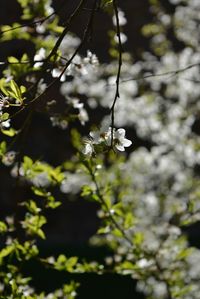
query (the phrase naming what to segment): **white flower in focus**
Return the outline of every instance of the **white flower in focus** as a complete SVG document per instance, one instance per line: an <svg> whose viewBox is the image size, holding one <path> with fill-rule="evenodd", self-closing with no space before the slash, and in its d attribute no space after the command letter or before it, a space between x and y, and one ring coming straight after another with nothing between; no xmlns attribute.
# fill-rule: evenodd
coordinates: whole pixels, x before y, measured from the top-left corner
<svg viewBox="0 0 200 299"><path fill-rule="evenodd" d="M109 128L106 126L102 126L99 131L91 131L89 134L91 138L92 136L93 142L93 144L99 144L103 142L106 142L109 146L108 142L109 144L110 134L111 134L110 127Z"/></svg>
<svg viewBox="0 0 200 299"><path fill-rule="evenodd" d="M129 147L132 143L131 141L126 138L125 137L125 131L122 127L116 131L116 129L114 128L109 127L108 129L104 127L103 127L98 131L91 131L88 135L92 138L88 140L87 139L86 144L82 154L84 154L88 156L91 156L94 151L95 153L95 146L98 145L111 146L111 145L115 146L117 150L121 151L125 151L125 147Z"/></svg>
<svg viewBox="0 0 200 299"><path fill-rule="evenodd" d="M114 135L114 144L116 148L120 151L125 151L125 147L127 147L131 146L132 142L132 141L126 138L125 137L125 129L121 128L117 130Z"/></svg>
<svg viewBox="0 0 200 299"><path fill-rule="evenodd" d="M102 135L100 131L91 131L89 134L91 138L92 136L92 143L94 144L98 144L102 142L103 140L103 139Z"/></svg>
<svg viewBox="0 0 200 299"><path fill-rule="evenodd" d="M104 134L104 138L106 142L107 145L110 146L111 146L113 142L113 144L116 148L117 150L121 151L125 151L125 147L129 147L132 143L131 141L126 138L125 137L125 129L121 128L116 131L116 129L114 128L109 127L109 129Z"/></svg>

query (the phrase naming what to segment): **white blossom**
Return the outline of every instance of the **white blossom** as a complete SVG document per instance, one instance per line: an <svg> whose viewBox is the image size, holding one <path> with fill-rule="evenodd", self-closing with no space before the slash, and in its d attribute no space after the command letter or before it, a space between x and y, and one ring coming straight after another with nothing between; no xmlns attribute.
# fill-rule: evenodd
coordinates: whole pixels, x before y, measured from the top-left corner
<svg viewBox="0 0 200 299"><path fill-rule="evenodd" d="M50 181L47 173L46 172L42 172L34 176L31 180L34 186L39 187L48 187L50 185Z"/></svg>
<svg viewBox="0 0 200 299"><path fill-rule="evenodd" d="M44 60L46 56L46 50L44 48L40 48L40 50L35 54L34 59L35 62L34 67L37 68L42 66L43 65L43 61L41 60Z"/></svg>
<svg viewBox="0 0 200 299"><path fill-rule="evenodd" d="M91 157L94 152L94 147L91 141L89 140L85 142L85 145L83 151L82 149L82 153L86 156Z"/></svg>
<svg viewBox="0 0 200 299"><path fill-rule="evenodd" d="M16 152L14 151L9 151L6 153L5 154L2 159L2 163L7 166L11 166L14 162L16 157Z"/></svg>
<svg viewBox="0 0 200 299"><path fill-rule="evenodd" d="M66 76L64 72L62 75L62 70L58 69L59 68L54 68L52 71L52 76L53 78L57 78L60 77L60 81L63 82L66 80Z"/></svg>
<svg viewBox="0 0 200 299"><path fill-rule="evenodd" d="M126 138L125 137L125 133L126 135L125 129L121 128L117 130L114 135L115 147L120 151L125 151L125 147L127 147L131 146L132 142L132 141Z"/></svg>
<svg viewBox="0 0 200 299"><path fill-rule="evenodd" d="M126 18L125 17L125 13L120 9L118 9L118 13L119 23L120 26L124 26L127 22ZM116 20L116 16L113 16L113 24L116 26L117 25Z"/></svg>

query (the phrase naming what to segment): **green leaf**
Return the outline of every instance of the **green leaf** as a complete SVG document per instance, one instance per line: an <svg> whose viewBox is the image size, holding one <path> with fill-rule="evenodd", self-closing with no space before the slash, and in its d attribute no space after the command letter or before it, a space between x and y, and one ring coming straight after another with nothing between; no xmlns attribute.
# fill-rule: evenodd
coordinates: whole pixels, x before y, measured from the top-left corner
<svg viewBox="0 0 200 299"><path fill-rule="evenodd" d="M43 229L38 229L37 231L37 235L42 239L46 239L46 237L43 231L41 230Z"/></svg>
<svg viewBox="0 0 200 299"><path fill-rule="evenodd" d="M87 185L83 185L82 188L81 196L84 197L91 195L93 192L92 188L90 187L92 186Z"/></svg>
<svg viewBox="0 0 200 299"><path fill-rule="evenodd" d="M48 202L46 205L46 207L53 209L55 209L61 205L62 203L59 201L51 201L53 202Z"/></svg>
<svg viewBox="0 0 200 299"><path fill-rule="evenodd" d="M5 121L9 119L9 113L2 113L4 114L0 115L0 122L1 122Z"/></svg>
<svg viewBox="0 0 200 299"><path fill-rule="evenodd" d="M99 228L97 232L97 234L105 234L110 233L110 227L108 226L100 228Z"/></svg>
<svg viewBox="0 0 200 299"><path fill-rule="evenodd" d="M106 196L105 195L104 200L105 204L107 208L106 209L108 208L110 211L112 207L111 203L111 201L110 197Z"/></svg>
<svg viewBox="0 0 200 299"><path fill-rule="evenodd" d="M7 230L7 226L4 222L0 221L0 233L5 233Z"/></svg>
<svg viewBox="0 0 200 299"><path fill-rule="evenodd" d="M33 162L31 158L27 156L24 156L23 167L23 168L25 172L31 169L33 164Z"/></svg>
<svg viewBox="0 0 200 299"><path fill-rule="evenodd" d="M11 137L15 136L18 132L18 131L13 128L11 128L7 130L1 129L1 132L5 135Z"/></svg>
<svg viewBox="0 0 200 299"><path fill-rule="evenodd" d="M37 205L35 201L31 200L29 201L24 203L30 213L37 214L42 210L37 206Z"/></svg>
<svg viewBox="0 0 200 299"><path fill-rule="evenodd" d="M48 196L48 192L46 190L36 187L32 186L34 187L31 188L35 195L42 197L47 197Z"/></svg>
<svg viewBox="0 0 200 299"><path fill-rule="evenodd" d="M65 255L62 254L58 256L57 262L60 264L66 263L67 259Z"/></svg>
<svg viewBox="0 0 200 299"><path fill-rule="evenodd" d="M5 141L2 141L0 144L0 156L4 156L4 154L5 154L7 150L7 146Z"/></svg>
<svg viewBox="0 0 200 299"><path fill-rule="evenodd" d="M8 58L8 62L12 64L13 63L17 63L20 61L18 59L12 56L11 56L9 57Z"/></svg>
<svg viewBox="0 0 200 299"><path fill-rule="evenodd" d="M125 216L124 226L126 230L127 229L130 228L132 225L133 227L133 225L135 221L133 214L131 212L127 212Z"/></svg>
<svg viewBox="0 0 200 299"><path fill-rule="evenodd" d="M10 83L11 90L13 91L16 96L17 99L20 99L21 97L21 93L20 89L14 80L11 80Z"/></svg>
<svg viewBox="0 0 200 299"><path fill-rule="evenodd" d="M20 86L20 93L22 94L26 92L26 87L24 86Z"/></svg>
<svg viewBox="0 0 200 299"><path fill-rule="evenodd" d="M144 240L144 236L142 232L136 232L133 239L133 244L136 246L140 246Z"/></svg>
<svg viewBox="0 0 200 299"><path fill-rule="evenodd" d="M13 245L14 244L10 245L4 248L0 251L0 263L2 263L2 260L13 252L14 252L15 248Z"/></svg>
<svg viewBox="0 0 200 299"><path fill-rule="evenodd" d="M0 86L2 93L3 91L4 95L9 96L9 92L8 91L5 87L4 84L5 86L5 81L1 80L1 88Z"/></svg>
<svg viewBox="0 0 200 299"><path fill-rule="evenodd" d="M122 231L116 228L112 231L112 234L117 237L123 237L123 235Z"/></svg>

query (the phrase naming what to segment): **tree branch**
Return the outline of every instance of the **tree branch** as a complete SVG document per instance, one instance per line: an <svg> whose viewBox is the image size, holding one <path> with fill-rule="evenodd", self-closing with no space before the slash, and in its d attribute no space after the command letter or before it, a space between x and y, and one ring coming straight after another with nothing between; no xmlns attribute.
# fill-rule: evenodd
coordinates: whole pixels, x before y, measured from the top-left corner
<svg viewBox="0 0 200 299"><path fill-rule="evenodd" d="M116 80L116 87L115 94L114 98L113 103L110 110L111 112L111 147L113 147L113 137L115 121L114 119L115 107L118 98L120 98L119 86L120 84L120 78L122 63L122 50L123 52L122 46L120 30L119 15L118 16L117 0L113 0L113 7L115 15L116 23L116 32L118 40L118 68Z"/></svg>

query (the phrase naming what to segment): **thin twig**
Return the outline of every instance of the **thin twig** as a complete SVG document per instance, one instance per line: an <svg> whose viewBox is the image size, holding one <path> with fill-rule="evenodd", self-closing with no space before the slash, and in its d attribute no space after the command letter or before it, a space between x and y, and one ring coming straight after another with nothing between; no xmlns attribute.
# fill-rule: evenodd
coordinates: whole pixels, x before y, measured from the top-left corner
<svg viewBox="0 0 200 299"><path fill-rule="evenodd" d="M83 7L86 1L87 0L81 0L76 8L73 13L72 13L67 21L64 29L60 36L56 42L52 50L46 59L48 62L52 56L56 53L64 38L67 33L68 33L69 29L70 26L73 21L79 13L80 11Z"/></svg>
<svg viewBox="0 0 200 299"><path fill-rule="evenodd" d="M168 72L153 74L151 74L139 77L133 78L129 78L120 80L119 84L131 81L137 81L144 80L149 78L153 78L166 76L171 75L175 76L179 74L180 73L184 72L194 67L196 67L200 66L200 62L193 64L191 64L183 68L178 69L169 71Z"/></svg>
<svg viewBox="0 0 200 299"><path fill-rule="evenodd" d="M30 101L29 102L29 103L21 107L21 109L19 110L11 116L10 115L9 119L12 119L24 110L26 109L36 102L43 96L47 93L54 84L61 79L62 76L65 72L69 66L72 62L74 58L83 46L87 39L89 32L90 34L91 27L93 23L94 15L96 11L96 8L97 0L94 0L94 3L93 8L91 12L90 17L85 30L84 33L81 43L74 52L70 59L67 62L60 75L56 78L47 86L45 90ZM0 123L3 122L2 120ZM84 1L85 0L81 1L84 2Z"/></svg>
<svg viewBox="0 0 200 299"><path fill-rule="evenodd" d="M96 6L97 0L95 0L94 3L94 5L89 19L88 23L84 32L83 38L80 44L76 49L73 54L67 62L60 75L49 84L44 92L35 98L31 101L28 103L32 103L36 101L50 89L55 83L56 82L61 79L61 78L69 66L72 62L74 58L78 53L81 49L86 41L89 33L91 29L95 12L96 10Z"/></svg>
<svg viewBox="0 0 200 299"><path fill-rule="evenodd" d="M132 240L130 239L129 238L124 230L118 223L113 216L113 215L110 210L105 200L104 201L104 197L101 193L100 188L96 179L95 173L92 171L92 167L90 167L87 165L86 167L88 170L92 180L95 185L96 191L96 193L103 207L104 206L106 210L106 213L107 211L109 217L115 228L119 230L124 238L129 244L131 246L133 246Z"/></svg>
<svg viewBox="0 0 200 299"><path fill-rule="evenodd" d="M58 14L58 12L62 9L63 5L65 5L66 0L63 0L59 8L47 16L40 19L33 21L25 23L27 24L22 24L18 26L13 27L5 30L0 31L0 34L4 34L8 32L16 30L22 28L27 27L31 27L31 26L33 27L38 24L42 24L43 23L49 19L53 16L57 14Z"/></svg>
<svg viewBox="0 0 200 299"><path fill-rule="evenodd" d="M116 80L116 87L114 99L110 110L111 112L111 147L113 147L113 137L115 121L114 119L115 107L118 97L119 99L120 97L119 87L120 83L120 78L122 63L122 51L123 51L122 47L120 27L118 11L117 4L117 0L113 0L113 5L116 21L116 32L118 40L118 68Z"/></svg>
<svg viewBox="0 0 200 299"><path fill-rule="evenodd" d="M78 5L68 19L66 23L68 23L67 24L60 36L57 40L54 46L48 56L44 59L44 63L42 67L42 73L43 73L47 70L49 63L50 60L53 55L57 56L57 51L67 33L68 33L70 26L72 22L79 13L83 7L84 4L86 0L81 0ZM58 77L49 84L44 92L37 96L31 101L29 102L31 103L36 101L50 89L61 77L64 72ZM36 88L39 83L41 79L41 78L42 77L38 78L34 85L31 88L31 89ZM73 58L70 58L69 61L73 61L72 60L74 57L74 53L72 56ZM77 51L74 52L77 53Z"/></svg>
<svg viewBox="0 0 200 299"><path fill-rule="evenodd" d="M74 58L83 46L87 39L87 38L92 31L94 17L96 10L96 5L98 0L94 0L93 8L91 10L91 14L88 23L84 32L83 38L81 43L77 48L71 57L66 64L61 73L59 77L57 78L61 79L62 75L64 74L66 70L73 60Z"/></svg>

